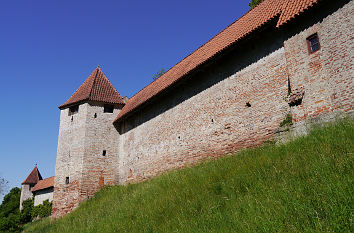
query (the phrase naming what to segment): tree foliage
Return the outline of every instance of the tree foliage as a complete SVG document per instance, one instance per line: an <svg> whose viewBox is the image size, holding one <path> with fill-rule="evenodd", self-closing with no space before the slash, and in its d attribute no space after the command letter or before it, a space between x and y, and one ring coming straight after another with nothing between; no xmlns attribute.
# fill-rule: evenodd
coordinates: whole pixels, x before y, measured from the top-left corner
<svg viewBox="0 0 354 233"><path fill-rule="evenodd" d="M0 206L0 219L6 217L11 213L19 212L19 205L20 201L21 189L17 187L11 189L9 193L5 195L3 200Z"/></svg>
<svg viewBox="0 0 354 233"><path fill-rule="evenodd" d="M19 210L20 197L21 193L21 189L16 187L12 189L11 189L9 193L4 197L3 201L0 206L0 232L20 232L22 228L21 227L21 214Z"/></svg>
<svg viewBox="0 0 354 233"><path fill-rule="evenodd" d="M23 225L30 222L34 219L39 218L50 216L51 212L52 204L47 200L44 201L42 205L34 206L34 202L33 198L23 201L22 206L23 208L21 212L19 211L21 189L16 187L11 189L9 193L4 197L3 201L0 206L0 232L19 232L23 230Z"/></svg>
<svg viewBox="0 0 354 233"><path fill-rule="evenodd" d="M263 1L264 0L251 0L249 4L250 8L252 9L253 8Z"/></svg>

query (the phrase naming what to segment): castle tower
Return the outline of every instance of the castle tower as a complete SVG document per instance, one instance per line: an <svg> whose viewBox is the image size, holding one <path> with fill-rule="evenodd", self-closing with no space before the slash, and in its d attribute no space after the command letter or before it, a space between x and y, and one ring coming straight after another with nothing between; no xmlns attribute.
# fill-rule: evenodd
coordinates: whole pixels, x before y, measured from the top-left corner
<svg viewBox="0 0 354 233"><path fill-rule="evenodd" d="M21 187L20 205L20 209L21 211L23 207L22 206L23 201L24 201L33 197L32 190L33 187L37 184L39 180L42 180L42 177L36 165L34 168L25 180L22 182Z"/></svg>
<svg viewBox="0 0 354 233"><path fill-rule="evenodd" d="M59 106L60 112L60 123L55 173L53 205L52 214L53 217L60 217L76 208L80 202L90 197L104 185L109 185L116 184L118 180L117 164L118 148L114 141L118 133L112 124L115 118L124 105L123 99L110 82L98 66L81 86L77 90L63 105Z"/></svg>

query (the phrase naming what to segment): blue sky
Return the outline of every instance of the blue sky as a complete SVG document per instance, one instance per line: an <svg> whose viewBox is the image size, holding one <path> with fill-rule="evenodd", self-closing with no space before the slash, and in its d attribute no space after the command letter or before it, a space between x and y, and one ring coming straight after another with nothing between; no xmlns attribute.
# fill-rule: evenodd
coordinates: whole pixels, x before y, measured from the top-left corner
<svg viewBox="0 0 354 233"><path fill-rule="evenodd" d="M98 64L121 95L130 97L152 81L153 75L162 68L168 69L177 63L249 10L249 0L221 0L215 1L201 0L159 1L155 0L145 1L132 0L128 1L88 1L21 0L17 1L2 1L0 19L0 102L1 106L0 123L0 175L9 181L9 188L19 186L33 168L36 162L43 177L54 176L59 120L59 105L65 102L95 68Z"/></svg>

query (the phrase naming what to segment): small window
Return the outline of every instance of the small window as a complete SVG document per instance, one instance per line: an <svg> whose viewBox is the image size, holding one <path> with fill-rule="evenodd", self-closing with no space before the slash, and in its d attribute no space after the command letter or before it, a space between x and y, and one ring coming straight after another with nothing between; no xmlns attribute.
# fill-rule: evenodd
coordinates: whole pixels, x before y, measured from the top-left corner
<svg viewBox="0 0 354 233"><path fill-rule="evenodd" d="M69 108L69 115L71 115L77 113L79 110L79 105L76 105Z"/></svg>
<svg viewBox="0 0 354 233"><path fill-rule="evenodd" d="M113 105L104 105L104 113L113 113L114 107Z"/></svg>
<svg viewBox="0 0 354 233"><path fill-rule="evenodd" d="M320 49L320 45L319 40L317 33L314 34L307 38L308 49L310 54L311 54L319 50Z"/></svg>
<svg viewBox="0 0 354 233"><path fill-rule="evenodd" d="M65 184L69 184L69 177L66 177Z"/></svg>
<svg viewBox="0 0 354 233"><path fill-rule="evenodd" d="M105 156L106 156L106 150L103 150L103 151L102 155Z"/></svg>

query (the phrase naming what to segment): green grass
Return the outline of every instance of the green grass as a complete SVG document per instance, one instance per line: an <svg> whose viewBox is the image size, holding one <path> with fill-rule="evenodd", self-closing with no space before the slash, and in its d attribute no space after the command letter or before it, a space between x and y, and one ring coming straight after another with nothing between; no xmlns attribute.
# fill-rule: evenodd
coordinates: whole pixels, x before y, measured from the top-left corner
<svg viewBox="0 0 354 233"><path fill-rule="evenodd" d="M46 219L29 224L25 228L25 232L129 232L324 232L353 232L354 184L353 149L354 123L351 119L332 125L315 129L308 135L284 145L268 145L255 149L242 151L232 156L202 163L196 166L171 172L142 183L123 186L107 187L100 191L91 199L81 204L77 210L61 219L51 222Z"/></svg>

